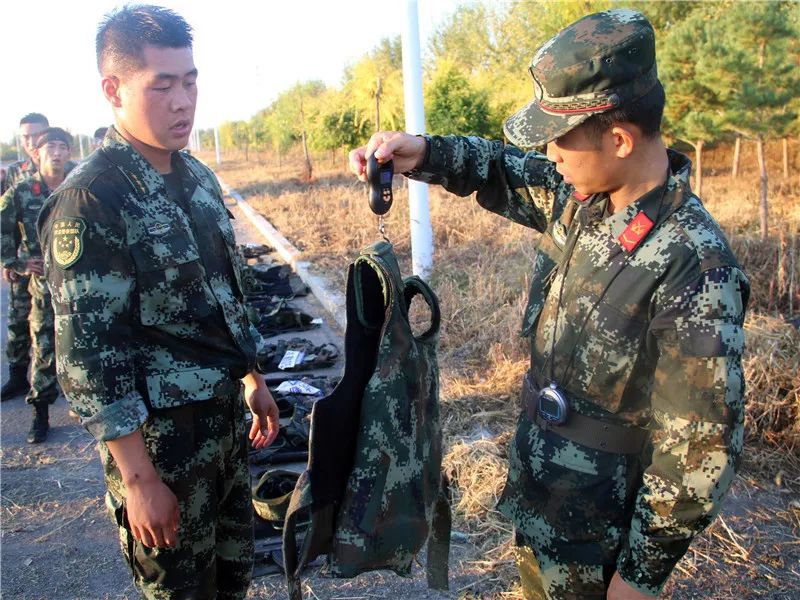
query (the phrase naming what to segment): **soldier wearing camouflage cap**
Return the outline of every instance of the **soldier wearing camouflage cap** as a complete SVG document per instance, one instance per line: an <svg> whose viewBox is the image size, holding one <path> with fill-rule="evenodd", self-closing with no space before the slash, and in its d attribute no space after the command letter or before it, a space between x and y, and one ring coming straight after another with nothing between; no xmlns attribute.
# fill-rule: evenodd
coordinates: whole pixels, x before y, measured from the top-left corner
<svg viewBox="0 0 800 600"><path fill-rule="evenodd" d="M58 397L55 362L54 333L54 317L47 283L43 275L42 254L36 231L36 221L40 210L52 191L63 182L72 142L70 134L59 128L48 128L40 133L33 147L39 169L30 177L15 184L0 198L0 257L3 267L29 279L28 290L32 301L29 322L33 353L33 364L30 389L25 401L33 407L34 415L28 438L28 443L39 443L45 441L49 427L49 407Z"/></svg>
<svg viewBox="0 0 800 600"><path fill-rule="evenodd" d="M251 581L253 555L253 521L242 383L253 420L249 435L255 448L269 446L278 431L278 409L255 365L263 341L247 319L234 234L217 179L205 165L179 150L186 145L193 125L197 94L191 27L176 13L156 6L130 5L108 15L97 31L97 54L103 92L116 118L98 149L74 171L41 209L38 226L54 308L59 382L82 423L99 442L107 488L106 501L118 527L122 548L137 586L147 598L244 598Z"/></svg>
<svg viewBox="0 0 800 600"><path fill-rule="evenodd" d="M379 161L393 159L395 170L463 196L474 193L483 208L541 232L522 331L531 340L531 367L523 383L523 409L511 447L508 480L498 507L515 525L521 579L525 598L644 598L657 595L694 537L714 519L739 465L743 445L744 391L742 364L744 315L750 286L718 225L689 188L690 160L665 147L659 133L665 94L657 77L654 30L641 13L617 8L584 17L558 33L535 54L530 67L536 98L505 122L504 131L514 146L475 137L414 136L384 131L350 154L351 168L363 180L366 156L374 153ZM546 154L525 150L547 144Z"/></svg>

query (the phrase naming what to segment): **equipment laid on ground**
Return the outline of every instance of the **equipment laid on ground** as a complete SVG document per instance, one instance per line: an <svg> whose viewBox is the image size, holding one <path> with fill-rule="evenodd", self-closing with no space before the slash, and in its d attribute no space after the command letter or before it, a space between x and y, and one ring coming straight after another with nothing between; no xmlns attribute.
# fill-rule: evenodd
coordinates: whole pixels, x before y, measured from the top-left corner
<svg viewBox="0 0 800 600"><path fill-rule="evenodd" d="M303 338L274 337L288 332L312 330L320 326L323 321L293 305L296 299L307 295L310 290L289 266L263 255L273 250L257 243L239 246L242 268L242 286L250 320L263 337L271 338L259 360L259 369L265 373L270 391L279 409L279 432L275 441L267 448L249 450L249 461L253 489L252 502L255 510L254 531L255 546L253 577L284 572L282 545L283 516L296 481L308 457L310 414L314 402L333 390L340 378L323 373L335 364L339 354L338 347L308 333L316 342ZM297 527L299 539L303 537L303 519ZM253 421L247 410L248 429Z"/></svg>

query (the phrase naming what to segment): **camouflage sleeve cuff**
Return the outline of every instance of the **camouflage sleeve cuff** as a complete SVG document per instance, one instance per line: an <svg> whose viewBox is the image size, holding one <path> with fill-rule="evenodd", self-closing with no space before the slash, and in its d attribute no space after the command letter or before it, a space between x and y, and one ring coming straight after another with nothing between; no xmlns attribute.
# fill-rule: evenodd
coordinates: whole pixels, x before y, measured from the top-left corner
<svg viewBox="0 0 800 600"><path fill-rule="evenodd" d="M256 359L255 370L259 373L263 374L267 372L261 366L268 364L269 361L266 356L267 348L267 344L263 337L258 331L253 323L250 323L250 332L255 344L256 352Z"/></svg>
<svg viewBox="0 0 800 600"><path fill-rule="evenodd" d="M629 585L641 593L654 597L658 596L665 585L677 561L684 555L681 551L677 557L667 556L650 548L651 552L649 561L631 550L631 545L647 546L647 542L634 527L629 534L628 543L623 548L617 560L617 571L622 579ZM652 560L652 556L659 555L658 560Z"/></svg>
<svg viewBox="0 0 800 600"><path fill-rule="evenodd" d="M420 167L407 173L409 178L430 184L441 185L449 192L462 197L466 197L485 186L498 166L497 159L502 151L502 143L473 136L422 136L427 144L426 155Z"/></svg>
<svg viewBox="0 0 800 600"><path fill-rule="evenodd" d="M420 135L416 137L422 137L426 143L426 151L422 162L418 168L402 173L407 177L413 179L419 179L429 177L436 175L438 171L434 170L431 170L430 160L431 154L431 138L427 135Z"/></svg>
<svg viewBox="0 0 800 600"><path fill-rule="evenodd" d="M116 439L134 432L142 426L148 417L149 411L141 395L137 392L131 392L122 398L106 406L90 418L83 421L83 425L97 441L104 441Z"/></svg>

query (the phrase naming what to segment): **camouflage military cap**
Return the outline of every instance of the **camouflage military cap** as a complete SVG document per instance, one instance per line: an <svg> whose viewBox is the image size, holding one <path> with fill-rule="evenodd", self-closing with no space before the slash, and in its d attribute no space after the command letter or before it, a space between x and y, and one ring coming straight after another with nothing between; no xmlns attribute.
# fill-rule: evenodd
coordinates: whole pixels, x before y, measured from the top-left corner
<svg viewBox="0 0 800 600"><path fill-rule="evenodd" d="M654 29L641 13L628 9L614 9L585 16L561 31L542 46L533 58L529 69L535 83L535 99L504 122L504 132L510 141L521 147L531 147L544 144L566 133L593 115L613 109L643 96L657 84Z"/></svg>

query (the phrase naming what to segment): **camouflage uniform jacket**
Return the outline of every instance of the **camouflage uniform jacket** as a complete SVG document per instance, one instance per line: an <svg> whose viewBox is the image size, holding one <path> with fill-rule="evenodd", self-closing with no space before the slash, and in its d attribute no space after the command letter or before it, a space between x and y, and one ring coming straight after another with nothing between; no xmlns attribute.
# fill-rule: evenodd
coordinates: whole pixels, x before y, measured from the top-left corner
<svg viewBox="0 0 800 600"><path fill-rule="evenodd" d="M42 258L36 230L36 222L39 212L50 192L40 173L35 172L32 176L17 183L7 190L0 201L0 255L3 267L24 274L26 258Z"/></svg>
<svg viewBox="0 0 800 600"><path fill-rule="evenodd" d="M552 377L566 392L574 411L619 424L649 428L652 444L627 535L616 563L620 576L641 589L656 594L696 534L714 518L739 464L743 444L744 386L741 358L744 344L743 322L750 286L717 224L689 188L690 160L669 150L670 173L667 182L616 213L606 217L607 195L599 194L580 204L569 229L560 220L567 204L576 200L572 189L543 155L475 137L430 137L427 156L421 168L408 176L439 185L462 197L477 191L477 201L484 208L543 233L539 240L522 332L531 336L532 370L548 381ZM540 534L525 513L524 490L515 490L510 477L507 492L511 499L504 511L529 536ZM556 269L573 235L578 237L567 268ZM652 230L635 229L643 212L653 223ZM637 242L630 251L624 247L626 237ZM556 324L556 302L562 303Z"/></svg>
<svg viewBox="0 0 800 600"><path fill-rule="evenodd" d="M60 384L86 427L99 440L115 439L135 431L146 421L150 410L184 405L230 393L232 384L255 367L257 350L263 350L263 340L248 321L242 298L240 267L237 256L234 235L216 178L206 166L184 153L173 154L173 168L181 172L192 217L168 197L163 177L115 131L106 137L101 148L75 169L45 204L37 222L55 314L58 377ZM222 237L222 256L210 257L205 246Z"/></svg>
<svg viewBox="0 0 800 600"><path fill-rule="evenodd" d="M18 161L8 166L5 180L3 183L2 193L4 193L10 188L21 181L31 176L38 171L36 165L30 158L23 161Z"/></svg>
<svg viewBox="0 0 800 600"><path fill-rule="evenodd" d="M12 163L7 169L6 178L2 184L2 189L0 193L4 193L12 186L34 175L38 170L36 165L32 159ZM67 161L65 164L65 173L68 174L77 164L73 161Z"/></svg>

